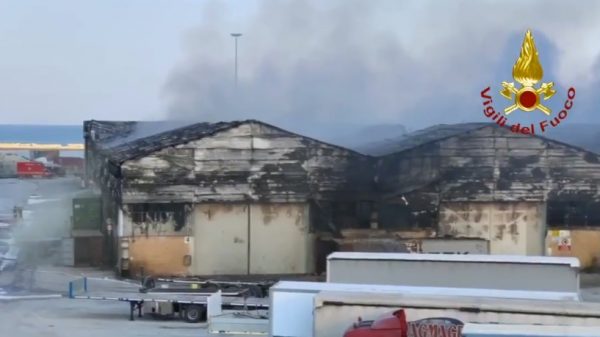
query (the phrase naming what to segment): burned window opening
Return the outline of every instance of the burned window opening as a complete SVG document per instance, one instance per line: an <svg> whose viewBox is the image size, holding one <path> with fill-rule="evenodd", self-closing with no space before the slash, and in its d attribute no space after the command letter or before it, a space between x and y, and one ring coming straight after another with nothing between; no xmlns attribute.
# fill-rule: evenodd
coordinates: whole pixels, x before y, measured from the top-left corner
<svg viewBox="0 0 600 337"><path fill-rule="evenodd" d="M174 231L180 231L186 226L186 220L189 210L186 204L180 203L145 203L143 204L132 204L129 206L132 221L137 224L150 223L161 223L174 222Z"/></svg>
<svg viewBox="0 0 600 337"><path fill-rule="evenodd" d="M410 208L405 205L394 203L387 204L381 204L379 210L379 219L378 219L380 228L390 230L408 230L413 229L413 225L415 220Z"/></svg>
<svg viewBox="0 0 600 337"><path fill-rule="evenodd" d="M333 219L339 229L347 229L351 228L364 229L370 228L374 206L372 201L358 201L356 202L336 202L332 203L332 211Z"/></svg>
<svg viewBox="0 0 600 337"><path fill-rule="evenodd" d="M550 227L572 228L585 227L600 227L600 204L595 202L583 202L561 201L548 202L547 211L547 222Z"/></svg>

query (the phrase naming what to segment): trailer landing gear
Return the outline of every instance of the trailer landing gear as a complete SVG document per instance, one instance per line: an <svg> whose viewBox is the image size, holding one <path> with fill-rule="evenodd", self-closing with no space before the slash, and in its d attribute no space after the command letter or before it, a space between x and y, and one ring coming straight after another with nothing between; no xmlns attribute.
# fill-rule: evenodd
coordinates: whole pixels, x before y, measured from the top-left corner
<svg viewBox="0 0 600 337"><path fill-rule="evenodd" d="M142 316L143 301L130 301L130 321L134 321L134 313L137 308L138 311L138 317L141 318Z"/></svg>

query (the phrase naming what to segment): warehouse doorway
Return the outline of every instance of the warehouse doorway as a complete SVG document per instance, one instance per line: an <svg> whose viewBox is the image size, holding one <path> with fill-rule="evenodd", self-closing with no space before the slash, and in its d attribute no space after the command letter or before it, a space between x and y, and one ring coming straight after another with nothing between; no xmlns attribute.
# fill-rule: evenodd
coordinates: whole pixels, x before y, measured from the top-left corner
<svg viewBox="0 0 600 337"><path fill-rule="evenodd" d="M194 249L192 261L192 273L198 275L233 275L256 274L302 274L314 272L314 248L313 237L309 229L308 203L270 203L268 204L201 204L196 206L194 212Z"/></svg>

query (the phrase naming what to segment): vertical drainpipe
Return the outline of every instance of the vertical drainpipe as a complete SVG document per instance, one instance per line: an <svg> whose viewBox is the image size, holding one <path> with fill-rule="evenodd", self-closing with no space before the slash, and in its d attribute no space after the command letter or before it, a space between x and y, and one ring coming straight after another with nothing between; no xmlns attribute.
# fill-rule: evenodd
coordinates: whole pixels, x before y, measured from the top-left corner
<svg viewBox="0 0 600 337"><path fill-rule="evenodd" d="M247 215L247 274L250 275L251 271L251 209L252 201L250 197L249 199ZM251 154L250 161L252 167L254 153L253 138L253 124L251 124L250 143Z"/></svg>
<svg viewBox="0 0 600 337"><path fill-rule="evenodd" d="M119 238L123 236L123 230L124 232L123 225L123 211L119 206L118 211L118 236Z"/></svg>
<svg viewBox="0 0 600 337"><path fill-rule="evenodd" d="M247 219L247 274L250 275L251 271L250 266L251 268L251 247L250 249L251 241L250 239L251 233L250 223L251 219L251 205L249 202L248 206Z"/></svg>
<svg viewBox="0 0 600 337"><path fill-rule="evenodd" d="M542 245L541 250L541 255L551 256L552 254L547 241L548 233L547 213L548 205L547 199L544 195L544 202L540 205L538 205L539 213L542 219L541 221L538 219L542 228L540 234L541 238L540 239Z"/></svg>
<svg viewBox="0 0 600 337"><path fill-rule="evenodd" d="M543 198L543 202L540 208L539 212L541 213L543 220L541 224L543 228L542 229L540 234L541 238L542 248L541 246L542 255L550 256L552 255L550 247L547 241L548 231L548 220L547 216L548 210L548 198L549 192L551 188L551 179L546 178L544 186ZM548 150L545 146L542 156L544 157L545 162L548 162ZM546 176L549 177L548 170L546 171Z"/></svg>
<svg viewBox="0 0 600 337"><path fill-rule="evenodd" d="M121 266L123 254L122 242L122 238L124 233L123 216L123 212L122 208L118 206L117 227L117 239L111 238L112 253L113 255L116 249L116 259L112 259L114 264L115 262L119 269L122 269L122 264ZM113 246L116 245L116 247Z"/></svg>

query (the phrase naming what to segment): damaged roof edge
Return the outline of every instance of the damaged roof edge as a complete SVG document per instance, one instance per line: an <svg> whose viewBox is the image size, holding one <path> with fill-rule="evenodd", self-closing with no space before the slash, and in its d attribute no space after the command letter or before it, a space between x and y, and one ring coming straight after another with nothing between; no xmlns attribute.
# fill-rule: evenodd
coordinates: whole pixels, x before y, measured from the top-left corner
<svg viewBox="0 0 600 337"><path fill-rule="evenodd" d="M314 142L330 146L366 158L383 158L458 136L490 127L499 127L494 123L477 123L447 124L437 125L416 131L397 140L388 151L365 151L355 150L299 134L268 123L253 119L236 121L211 123L204 122L195 123L167 130L112 147L103 148L101 144L105 144L115 139L112 135L99 140L100 148L110 160L119 165L128 160L139 158L164 148L188 143L245 124L258 124ZM103 124L126 125L133 125L138 122L126 121L119 122L111 121L101 121L91 120L84 122L84 130L88 132ZM582 147L539 135L534 136L545 141L575 149L582 152L600 156L600 154ZM171 134L187 132L191 133L187 136L173 137L172 141L158 141ZM510 132L510 128L505 126L505 131ZM382 141L380 146L385 147Z"/></svg>
<svg viewBox="0 0 600 337"><path fill-rule="evenodd" d="M387 142L383 141L371 143L369 148L374 148L374 150L365 149L363 152L375 152L374 157L382 158L400 153L433 143L485 128L497 124L487 123L463 123L461 124L439 124L415 131Z"/></svg>
<svg viewBox="0 0 600 337"><path fill-rule="evenodd" d="M412 146L400 147L400 149L383 154L377 155L372 155L372 157L383 158L399 154L403 152L411 150L434 143L462 135L463 135L489 127L496 127L503 128L494 123L467 123L463 124L456 124L442 125L445 126L456 126L463 125L467 126L470 125L474 127L468 128L462 131L460 131L424 141ZM593 154L600 157L600 153L575 145L558 140L538 135L530 135L551 143L559 144L579 151L585 153ZM413 137L422 135L426 130L441 126L439 125L416 131L404 137L403 140L406 141ZM510 127L504 126L505 131L510 132ZM431 132L436 132L432 130Z"/></svg>
<svg viewBox="0 0 600 337"><path fill-rule="evenodd" d="M323 144L329 146L342 150L346 151L359 156L367 158L375 158L375 156L370 155L362 153L358 151L342 146L320 140L307 136L296 133L282 128L268 123L257 120L250 119L246 121L249 122L260 124L277 130L283 132L300 137L305 139Z"/></svg>
<svg viewBox="0 0 600 337"><path fill-rule="evenodd" d="M154 134L128 142L123 143L113 147L107 147L103 148L102 144L113 139L113 137L109 137L99 141L99 150L105 154L112 162L119 166L125 161L139 158L168 147L180 145L211 136L217 133L247 124L259 124L292 135L300 137L307 140L323 144L329 146L366 158L372 158L372 156L366 155L348 148L333 144L328 143L302 135L281 128L264 122L252 119L247 120L211 123L204 122L196 123L168 130ZM84 129L94 130L92 129L100 123L115 123L111 121L97 121L93 120L84 122ZM179 136L174 136L170 140L164 140L171 135L175 135L179 133ZM130 124L133 122L128 121L116 122L117 123Z"/></svg>

